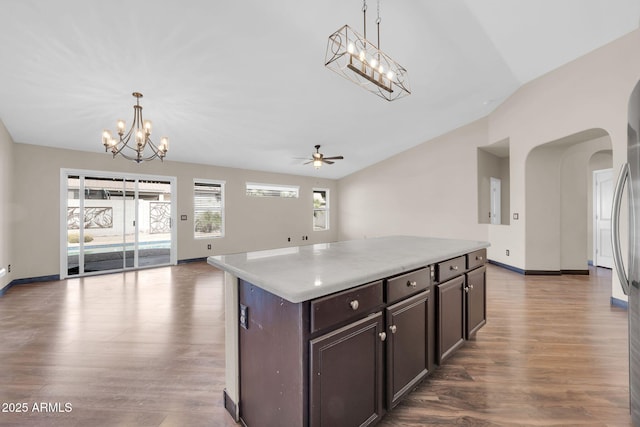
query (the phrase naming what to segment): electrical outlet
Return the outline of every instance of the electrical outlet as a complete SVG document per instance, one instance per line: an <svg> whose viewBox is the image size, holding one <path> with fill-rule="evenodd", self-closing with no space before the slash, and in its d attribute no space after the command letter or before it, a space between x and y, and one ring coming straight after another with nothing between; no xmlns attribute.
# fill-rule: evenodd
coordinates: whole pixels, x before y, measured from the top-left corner
<svg viewBox="0 0 640 427"><path fill-rule="evenodd" d="M508 248L506 251L506 256L510 256L510 252Z"/></svg>
<svg viewBox="0 0 640 427"><path fill-rule="evenodd" d="M518 220L519 218L519 214L517 213L513 213L513 218L514 220Z"/></svg>
<svg viewBox="0 0 640 427"><path fill-rule="evenodd" d="M287 241L290 242L291 240L290 236L289 238L288 236Z"/></svg>
<svg viewBox="0 0 640 427"><path fill-rule="evenodd" d="M211 244L207 244L207 249L210 250L212 249L212 245Z"/></svg>

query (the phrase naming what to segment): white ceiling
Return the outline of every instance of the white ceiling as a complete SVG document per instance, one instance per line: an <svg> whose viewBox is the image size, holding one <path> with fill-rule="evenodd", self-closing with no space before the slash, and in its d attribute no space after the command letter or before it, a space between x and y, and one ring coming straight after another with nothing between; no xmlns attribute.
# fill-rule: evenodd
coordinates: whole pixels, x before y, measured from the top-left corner
<svg viewBox="0 0 640 427"><path fill-rule="evenodd" d="M205 0L157 1L145 0L0 0L0 117L16 142L105 153L100 138L102 128L114 129L116 119L132 120L133 91L143 92L144 117L154 122L154 136L169 135L172 145L166 159L338 179L487 114L523 84L639 27L640 2L633 0L383 0L381 4L381 48L408 70L412 95L390 103L375 96L323 67L328 36L345 23L362 33L361 1L337 0L217 1ZM317 143L326 156L345 155L345 159L318 171L294 158L311 155ZM376 0L368 0L369 38L374 39Z"/></svg>

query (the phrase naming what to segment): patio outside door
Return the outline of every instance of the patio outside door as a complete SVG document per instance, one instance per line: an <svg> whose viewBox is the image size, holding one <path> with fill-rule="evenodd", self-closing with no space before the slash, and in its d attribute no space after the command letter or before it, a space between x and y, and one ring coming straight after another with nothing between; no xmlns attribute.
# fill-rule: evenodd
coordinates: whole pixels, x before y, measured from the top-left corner
<svg viewBox="0 0 640 427"><path fill-rule="evenodd" d="M62 178L64 218L62 228L62 240L61 277L77 276L162 265L175 264L175 233L172 229L172 217L174 210L173 196L174 178L127 177L103 173L78 173L62 171Z"/></svg>

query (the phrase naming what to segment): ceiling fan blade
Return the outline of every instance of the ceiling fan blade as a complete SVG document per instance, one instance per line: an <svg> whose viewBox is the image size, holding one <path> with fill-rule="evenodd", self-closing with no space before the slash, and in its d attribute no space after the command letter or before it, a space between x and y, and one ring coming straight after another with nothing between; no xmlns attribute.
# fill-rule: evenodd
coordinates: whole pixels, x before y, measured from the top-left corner
<svg viewBox="0 0 640 427"><path fill-rule="evenodd" d="M325 160L340 160L345 158L342 156L334 156L332 157L324 157Z"/></svg>
<svg viewBox="0 0 640 427"><path fill-rule="evenodd" d="M334 162L329 160L328 161L326 157L324 160L323 158L323 162L329 164L334 164Z"/></svg>
<svg viewBox="0 0 640 427"><path fill-rule="evenodd" d="M302 164L306 165L311 163L315 160L310 160L304 163Z"/></svg>

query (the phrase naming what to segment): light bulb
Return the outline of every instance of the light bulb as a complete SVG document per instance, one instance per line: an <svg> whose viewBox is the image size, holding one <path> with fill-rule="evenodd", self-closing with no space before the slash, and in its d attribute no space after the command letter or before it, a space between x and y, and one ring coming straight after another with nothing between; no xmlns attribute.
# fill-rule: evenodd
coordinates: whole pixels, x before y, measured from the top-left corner
<svg viewBox="0 0 640 427"><path fill-rule="evenodd" d="M353 54L355 50L355 47L353 43L351 42L350 42L347 47L347 50L349 54Z"/></svg>
<svg viewBox="0 0 640 427"><path fill-rule="evenodd" d="M377 62L375 58L370 61L370 63L371 67L375 69L377 65Z"/></svg>
<svg viewBox="0 0 640 427"><path fill-rule="evenodd" d="M387 77L389 80L393 80L394 76L394 73L392 71L388 71L387 73Z"/></svg>
<svg viewBox="0 0 640 427"><path fill-rule="evenodd" d="M126 125L124 120L119 120L118 119L117 124L118 133L124 133L125 127Z"/></svg>
<svg viewBox="0 0 640 427"><path fill-rule="evenodd" d="M161 138L160 149L164 152L168 151L169 143L169 138L167 137L163 137Z"/></svg>
<svg viewBox="0 0 640 427"><path fill-rule="evenodd" d="M112 137L111 131L107 130L103 130L102 136L102 140L104 145L107 146Z"/></svg>
<svg viewBox="0 0 640 427"><path fill-rule="evenodd" d="M384 73L384 69L382 65L382 64L380 65L378 70L381 75Z"/></svg>
<svg viewBox="0 0 640 427"><path fill-rule="evenodd" d="M316 169L320 169L322 165L322 161L317 159L313 161L313 164Z"/></svg>
<svg viewBox="0 0 640 427"><path fill-rule="evenodd" d="M359 57L360 61L364 62L365 58L365 53L362 49L359 54Z"/></svg>
<svg viewBox="0 0 640 427"><path fill-rule="evenodd" d="M135 136L137 144L139 148L144 146L145 142L145 131L144 133L143 129L137 129L136 132Z"/></svg>
<svg viewBox="0 0 640 427"><path fill-rule="evenodd" d="M148 120L145 120L144 123L144 129L147 134L151 134L152 124L152 122Z"/></svg>

